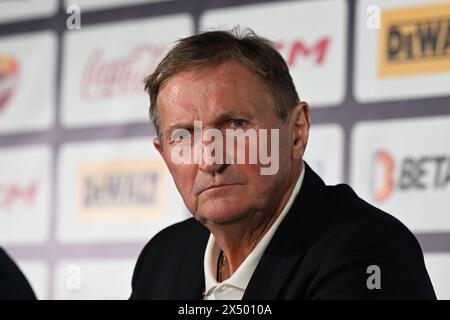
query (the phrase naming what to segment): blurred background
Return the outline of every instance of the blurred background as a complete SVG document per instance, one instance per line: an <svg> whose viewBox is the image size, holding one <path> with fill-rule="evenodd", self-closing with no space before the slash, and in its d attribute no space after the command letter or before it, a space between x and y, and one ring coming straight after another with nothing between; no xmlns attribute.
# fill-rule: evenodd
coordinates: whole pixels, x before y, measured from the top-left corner
<svg viewBox="0 0 450 320"><path fill-rule="evenodd" d="M39 299L124 299L130 296L132 271L140 250L153 235L165 226L190 217L164 165L152 146L154 130L148 119L148 100L141 83L177 39L205 30L247 27L272 40L289 65L301 99L310 102L313 125L305 159L328 184L349 183L363 199L397 217L415 233L424 251L426 263L439 299L450 299L450 1L420 0L310 0L306 1L214 0L154 1L146 0L41 0L0 1L0 243L26 274Z"/></svg>

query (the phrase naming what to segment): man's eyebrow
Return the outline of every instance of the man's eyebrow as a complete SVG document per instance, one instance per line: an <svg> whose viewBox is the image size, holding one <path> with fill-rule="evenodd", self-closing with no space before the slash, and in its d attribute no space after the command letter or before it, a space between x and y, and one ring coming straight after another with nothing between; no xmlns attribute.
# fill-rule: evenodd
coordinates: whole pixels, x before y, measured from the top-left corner
<svg viewBox="0 0 450 320"><path fill-rule="evenodd" d="M170 136L175 130L180 129L193 130L194 128L194 121L179 121L171 124L167 130L166 131L165 129L163 134L169 135Z"/></svg>
<svg viewBox="0 0 450 320"><path fill-rule="evenodd" d="M176 122L171 124L167 130L168 134L169 133L177 129L193 129L194 127L194 122L192 121L185 121L187 122L179 121L181 122Z"/></svg>

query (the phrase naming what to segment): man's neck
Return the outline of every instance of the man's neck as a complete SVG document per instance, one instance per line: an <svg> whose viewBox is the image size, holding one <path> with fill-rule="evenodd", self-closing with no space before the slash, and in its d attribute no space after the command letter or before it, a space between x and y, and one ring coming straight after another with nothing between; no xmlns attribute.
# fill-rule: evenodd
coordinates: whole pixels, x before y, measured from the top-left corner
<svg viewBox="0 0 450 320"><path fill-rule="evenodd" d="M273 207L267 212L257 212L246 215L247 219L242 219L234 223L225 225L209 224L208 227L212 233L218 245L224 253L227 262L223 267L222 272L222 281L230 277L235 272L264 236L280 215L289 200L301 172L303 163L301 163L293 172L286 185L285 190L281 195L277 205Z"/></svg>

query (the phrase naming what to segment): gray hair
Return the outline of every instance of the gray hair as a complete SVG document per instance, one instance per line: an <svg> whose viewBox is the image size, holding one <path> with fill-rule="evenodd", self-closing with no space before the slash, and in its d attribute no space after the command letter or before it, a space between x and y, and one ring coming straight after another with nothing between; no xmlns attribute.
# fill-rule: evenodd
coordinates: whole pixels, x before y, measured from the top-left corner
<svg viewBox="0 0 450 320"><path fill-rule="evenodd" d="M299 101L298 95L287 65L283 58L275 48L272 42L255 34L252 30L246 29L241 32L238 27L230 31L211 31L198 34L178 40L176 44L159 63L154 72L145 78L145 89L148 93L150 98L149 116L156 130L157 137L161 138L160 120L157 105L157 99L160 87L169 78L185 70L192 69L199 71L216 66L226 61L234 59L254 72L262 79L264 84L271 93L275 103L276 113L283 122L287 119L288 111L294 107Z"/></svg>

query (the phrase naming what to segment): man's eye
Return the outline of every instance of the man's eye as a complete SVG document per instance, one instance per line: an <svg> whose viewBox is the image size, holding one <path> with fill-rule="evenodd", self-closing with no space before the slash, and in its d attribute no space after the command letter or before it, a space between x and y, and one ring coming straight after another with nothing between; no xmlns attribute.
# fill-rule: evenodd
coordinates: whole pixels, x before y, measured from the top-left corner
<svg viewBox="0 0 450 320"><path fill-rule="evenodd" d="M243 119L233 119L232 121L231 119L230 126L233 128L240 128L245 127L248 123L248 121Z"/></svg>
<svg viewBox="0 0 450 320"><path fill-rule="evenodd" d="M182 135L175 135L173 138L174 141L182 141L186 138Z"/></svg>
<svg viewBox="0 0 450 320"><path fill-rule="evenodd" d="M184 129L178 129L174 131L171 136L171 141L176 143L189 141L190 139L190 134L188 130Z"/></svg>

